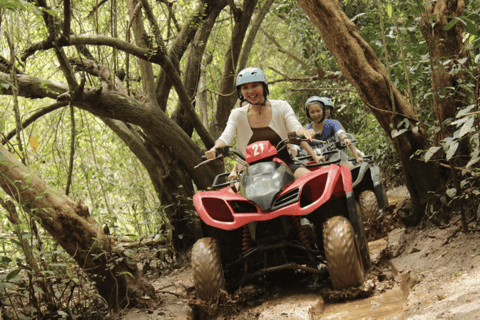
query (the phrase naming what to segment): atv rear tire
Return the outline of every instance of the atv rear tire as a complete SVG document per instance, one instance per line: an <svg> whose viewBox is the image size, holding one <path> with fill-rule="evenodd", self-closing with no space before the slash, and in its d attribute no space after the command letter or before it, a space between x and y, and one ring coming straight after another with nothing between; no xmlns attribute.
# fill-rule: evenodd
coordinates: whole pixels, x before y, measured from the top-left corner
<svg viewBox="0 0 480 320"><path fill-rule="evenodd" d="M379 207L378 202L376 196L374 192L370 190L366 190L366 191L361 192L359 196L359 204L363 215L364 221L368 221L374 219L376 219L379 215Z"/></svg>
<svg viewBox="0 0 480 320"><path fill-rule="evenodd" d="M347 288L360 286L364 283L365 273L355 235L353 228L349 220L342 216L335 216L326 221L323 226L323 238L326 261L334 290L339 290Z"/></svg>
<svg viewBox="0 0 480 320"><path fill-rule="evenodd" d="M196 292L196 296L200 299L206 301L211 300L218 296L221 289L225 289L225 281L221 261L220 248L217 239L207 237L197 240L192 249L192 264L194 284Z"/></svg>

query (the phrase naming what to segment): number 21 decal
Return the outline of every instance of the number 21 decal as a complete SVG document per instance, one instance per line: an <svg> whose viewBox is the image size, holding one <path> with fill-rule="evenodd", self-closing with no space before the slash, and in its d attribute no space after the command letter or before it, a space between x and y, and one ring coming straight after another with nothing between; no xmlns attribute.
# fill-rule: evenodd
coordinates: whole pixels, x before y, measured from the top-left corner
<svg viewBox="0 0 480 320"><path fill-rule="evenodd" d="M254 156L260 155L259 154L264 152L264 147L263 143L258 143L260 144L255 144L251 147L254 149ZM260 152L258 151L259 147L261 148Z"/></svg>

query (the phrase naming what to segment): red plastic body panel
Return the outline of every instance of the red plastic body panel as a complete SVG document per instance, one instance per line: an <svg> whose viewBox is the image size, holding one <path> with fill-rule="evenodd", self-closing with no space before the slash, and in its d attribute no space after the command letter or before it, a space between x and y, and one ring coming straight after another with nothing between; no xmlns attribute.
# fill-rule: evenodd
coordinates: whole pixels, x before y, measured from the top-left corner
<svg viewBox="0 0 480 320"><path fill-rule="evenodd" d="M245 158L245 161L250 164L265 158L271 157L277 155L277 151L275 146L272 145L270 141L258 141L256 142L251 144L247 146Z"/></svg>
<svg viewBox="0 0 480 320"><path fill-rule="evenodd" d="M295 202L270 212L264 212L257 206L242 196L238 194L231 192L229 187L220 190L210 191L200 191L195 194L194 199L194 203L197 211L200 217L206 224L220 229L229 230L233 230L254 221L263 221L270 220L283 215L296 216L301 216L309 214L327 202L333 197L340 197L352 191L352 176L349 168L332 164L327 167L320 167L316 170L297 179L280 193L279 197L297 188L301 191L298 201ZM235 213L231 204L232 201L248 201L251 208L255 207L257 212L251 213ZM302 200L308 204L301 205Z"/></svg>

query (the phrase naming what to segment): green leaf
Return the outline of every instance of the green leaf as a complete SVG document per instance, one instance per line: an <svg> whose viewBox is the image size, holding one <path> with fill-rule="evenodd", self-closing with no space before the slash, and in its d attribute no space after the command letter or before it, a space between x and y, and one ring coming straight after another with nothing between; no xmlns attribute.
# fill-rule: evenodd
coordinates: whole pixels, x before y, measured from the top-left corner
<svg viewBox="0 0 480 320"><path fill-rule="evenodd" d="M6 256L2 256L0 260L1 262L8 263L14 260L12 260L12 259Z"/></svg>
<svg viewBox="0 0 480 320"><path fill-rule="evenodd" d="M447 31L454 27L460 20L456 17L452 19L448 24L444 26L443 31Z"/></svg>
<svg viewBox="0 0 480 320"><path fill-rule="evenodd" d="M20 242L14 239L10 239L11 242L15 244L21 248L23 248Z"/></svg>
<svg viewBox="0 0 480 320"><path fill-rule="evenodd" d="M28 239L32 238L32 235L28 233L24 233L26 234L23 234L21 238L23 239L21 240Z"/></svg>
<svg viewBox="0 0 480 320"><path fill-rule="evenodd" d="M14 278L20 273L21 269L16 269L14 270L7 275L6 280L8 281Z"/></svg>
<svg viewBox="0 0 480 320"><path fill-rule="evenodd" d="M64 263L50 263L49 265L53 267L66 267L68 266Z"/></svg>
<svg viewBox="0 0 480 320"><path fill-rule="evenodd" d="M468 117L468 119L463 125L460 130L456 131L454 135L456 137L460 139L470 131L474 124L474 118L472 117ZM457 133L458 131L458 135Z"/></svg>
<svg viewBox="0 0 480 320"><path fill-rule="evenodd" d="M475 104L472 104L461 110L457 113L456 118L458 118L465 114L469 113L475 106ZM452 122L452 126L454 123L455 125L458 120L454 122Z"/></svg>
<svg viewBox="0 0 480 320"><path fill-rule="evenodd" d="M447 153L446 158L447 161L451 159L455 153L457 149L459 144L458 141L454 140L452 140L452 142L448 144L448 149Z"/></svg>
<svg viewBox="0 0 480 320"><path fill-rule="evenodd" d="M43 290L44 289L39 288L41 287L36 287L35 285L34 290L34 291L41 292L39 293L45 294Z"/></svg>
<svg viewBox="0 0 480 320"><path fill-rule="evenodd" d="M394 138L402 134L407 131L409 130L407 129L395 130L395 129L391 131L392 138Z"/></svg>
<svg viewBox="0 0 480 320"><path fill-rule="evenodd" d="M430 159L441 147L437 146L438 147L431 147L425 154L425 162L428 162Z"/></svg>
<svg viewBox="0 0 480 320"><path fill-rule="evenodd" d="M480 157L476 157L476 158L469 159L471 160L467 163L466 168L468 168L479 161L480 161Z"/></svg>
<svg viewBox="0 0 480 320"><path fill-rule="evenodd" d="M64 318L68 318L68 314L65 312L60 310L56 310L58 311L56 312Z"/></svg>
<svg viewBox="0 0 480 320"><path fill-rule="evenodd" d="M478 36L477 28L476 26L470 19L466 18L465 17L466 24L466 28L468 32L469 33L473 35Z"/></svg>
<svg viewBox="0 0 480 320"><path fill-rule="evenodd" d="M391 4L387 4L387 13L390 19L392 18L393 12L393 8Z"/></svg>
<svg viewBox="0 0 480 320"><path fill-rule="evenodd" d="M456 195L457 191L455 188L450 188L452 189L448 189L447 188L446 193L450 198L452 198Z"/></svg>
<svg viewBox="0 0 480 320"><path fill-rule="evenodd" d="M4 0L0 1L0 8L3 8L8 9L12 11L15 11L19 9L23 9L24 7L20 1L18 0Z"/></svg>
<svg viewBox="0 0 480 320"><path fill-rule="evenodd" d="M447 205L446 197L445 196L441 196L440 199L440 200L443 205Z"/></svg>

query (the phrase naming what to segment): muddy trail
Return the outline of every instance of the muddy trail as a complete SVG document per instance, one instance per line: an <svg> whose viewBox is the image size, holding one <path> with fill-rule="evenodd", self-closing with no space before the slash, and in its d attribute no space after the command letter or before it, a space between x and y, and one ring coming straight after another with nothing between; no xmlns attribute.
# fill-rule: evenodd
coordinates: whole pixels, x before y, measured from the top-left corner
<svg viewBox="0 0 480 320"><path fill-rule="evenodd" d="M150 309L124 311L116 315L116 319L192 319L399 319L480 319L480 234L476 232L463 233L459 219L455 217L448 225L423 229L403 227L395 218L408 208L408 195L404 187L389 192L390 211L384 219L390 219L388 230L383 230L386 236L369 243L372 267L363 286L339 291L332 291L328 276L319 276L290 270L269 274L234 292L225 292L215 301L207 303L196 298L188 256L176 263L185 267L178 269L169 269L174 261L164 257L164 262L151 260L144 272L155 287L157 295ZM474 231L477 227L474 221L470 227ZM151 270L163 270L160 274Z"/></svg>

